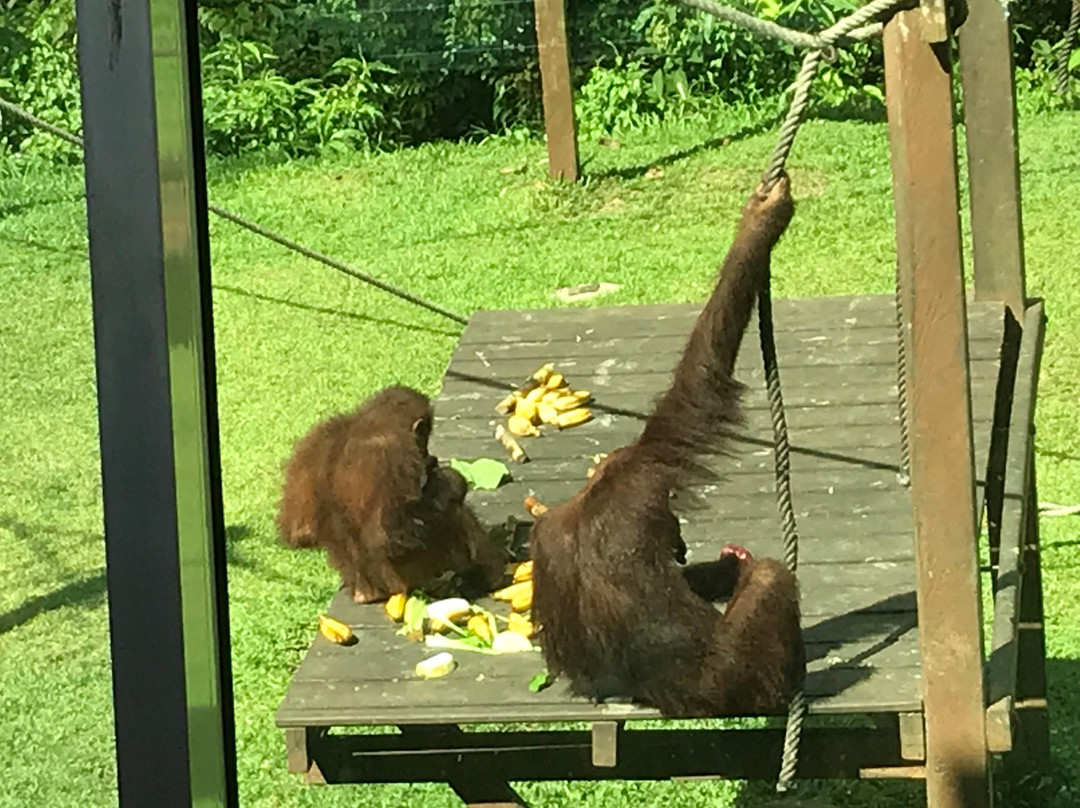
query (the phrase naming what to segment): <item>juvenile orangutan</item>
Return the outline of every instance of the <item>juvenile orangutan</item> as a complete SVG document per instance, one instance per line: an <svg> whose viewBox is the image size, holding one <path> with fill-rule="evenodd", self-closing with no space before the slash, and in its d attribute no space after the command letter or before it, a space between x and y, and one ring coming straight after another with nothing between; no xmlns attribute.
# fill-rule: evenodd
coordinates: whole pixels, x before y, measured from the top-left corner
<svg viewBox="0 0 1080 808"><path fill-rule="evenodd" d="M701 456L726 450L734 428L742 422L739 405L742 387L733 377L735 360L758 293L769 273L771 250L785 230L794 210L785 176L769 190L760 188L750 197L713 293L697 320L670 385L634 442L604 457L578 495L538 516L529 536L534 567L533 618L541 625L540 640L549 673L567 679L573 692L597 700L625 696L674 717L756 714L781 710L803 681L805 664L796 580L781 563L770 559L756 559L739 545L725 545L718 560L697 570L680 568L676 563L684 545L670 502L671 493L704 472ZM707 600L734 583L734 591L723 613Z"/></svg>
<svg viewBox="0 0 1080 808"><path fill-rule="evenodd" d="M284 471L286 477L278 518L280 540L292 548L326 548L329 563L340 573L344 585L358 603L372 602L428 585L451 572L484 593L499 584L508 556L496 545L464 500L468 484L456 470L440 466L427 450L434 415L428 397L407 387L394 385L369 398L356 411L326 419L298 441Z"/></svg>

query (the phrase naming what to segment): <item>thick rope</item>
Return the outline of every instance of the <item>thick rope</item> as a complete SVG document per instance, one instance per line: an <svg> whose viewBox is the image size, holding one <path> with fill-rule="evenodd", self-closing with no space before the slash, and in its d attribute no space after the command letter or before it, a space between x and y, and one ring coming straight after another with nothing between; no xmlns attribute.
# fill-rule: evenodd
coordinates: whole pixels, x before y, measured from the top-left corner
<svg viewBox="0 0 1080 808"><path fill-rule="evenodd" d="M1070 19L1063 41L1060 46L1061 49L1058 56L1057 75L1057 90L1060 95L1065 95L1068 89L1070 77L1069 63L1072 50L1080 24L1080 0L1073 0Z"/></svg>
<svg viewBox="0 0 1080 808"><path fill-rule="evenodd" d="M241 227L305 256L415 305L464 325L468 323L467 318L400 288L394 286L336 259L307 247L228 210L212 204L208 204L209 211ZM36 127L83 149L83 139L65 130L50 124L9 101L0 97L0 108Z"/></svg>

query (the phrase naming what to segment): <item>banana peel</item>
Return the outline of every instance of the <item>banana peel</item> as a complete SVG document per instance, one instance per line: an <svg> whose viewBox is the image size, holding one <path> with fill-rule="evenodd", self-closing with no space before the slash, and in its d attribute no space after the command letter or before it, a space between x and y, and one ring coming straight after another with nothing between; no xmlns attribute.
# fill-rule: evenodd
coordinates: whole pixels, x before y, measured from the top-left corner
<svg viewBox="0 0 1080 808"><path fill-rule="evenodd" d="M326 639L333 643L341 645L350 645L356 643L356 638L351 629L348 625L340 621L325 614L319 614L318 618L319 624L319 632Z"/></svg>

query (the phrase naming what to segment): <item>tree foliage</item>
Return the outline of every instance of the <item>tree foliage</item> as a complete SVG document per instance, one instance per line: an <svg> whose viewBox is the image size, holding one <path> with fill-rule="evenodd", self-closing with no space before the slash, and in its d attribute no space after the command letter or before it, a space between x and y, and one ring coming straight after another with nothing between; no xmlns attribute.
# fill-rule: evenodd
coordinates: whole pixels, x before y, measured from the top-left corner
<svg viewBox="0 0 1080 808"><path fill-rule="evenodd" d="M458 138L479 131L538 131L542 120L532 0L203 0L199 12L199 42L202 52L206 139L211 152L226 155L272 149L296 156L328 150L396 146L438 137ZM696 115L719 103L760 104L779 95L796 74L799 56L790 46L759 38L671 0L567 0L567 18L579 123L586 135L630 129L669 116ZM73 0L0 0L0 93L52 123L77 131L80 125ZM824 69L814 94L819 104L846 107L881 104L881 46L866 42L841 51L838 60ZM1018 64L1046 70L1049 43L1058 41L1068 15L1068 0L1014 0ZM803 30L821 29L856 8L862 0L731 0L746 11ZM0 120L0 149L74 156L71 148L9 116Z"/></svg>

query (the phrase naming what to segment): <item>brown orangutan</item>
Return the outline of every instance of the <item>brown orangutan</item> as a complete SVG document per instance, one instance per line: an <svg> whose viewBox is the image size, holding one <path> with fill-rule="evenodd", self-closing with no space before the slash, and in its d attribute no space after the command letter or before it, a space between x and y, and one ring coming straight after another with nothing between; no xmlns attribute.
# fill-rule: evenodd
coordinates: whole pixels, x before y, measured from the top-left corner
<svg viewBox="0 0 1080 808"><path fill-rule="evenodd" d="M407 387L394 385L369 398L355 412L333 416L317 425L298 442L285 468L285 482L277 520L281 540L291 548L326 548L329 560L356 601L362 603L384 599L392 594L447 584L447 576L457 576L466 591L485 592L498 585L508 559L464 502L468 484L459 472L439 465L427 450L434 416L429 398Z"/></svg>
<svg viewBox="0 0 1080 808"><path fill-rule="evenodd" d="M673 717L757 714L781 710L801 684L806 670L796 580L777 560L757 559L739 545L725 545L718 560L684 569L676 563L685 546L669 502L673 492L706 474L701 458L727 449L734 429L741 424L740 401L742 387L733 377L734 363L758 293L769 274L771 251L789 223L794 208L785 176L769 190L759 187L747 203L712 296L697 319L669 389L660 398L638 439L603 459L578 495L538 516L529 537L534 566L533 618L541 625L540 640L549 673L567 679L572 692L597 700L626 697ZM731 598L722 613L708 601L730 593Z"/></svg>

